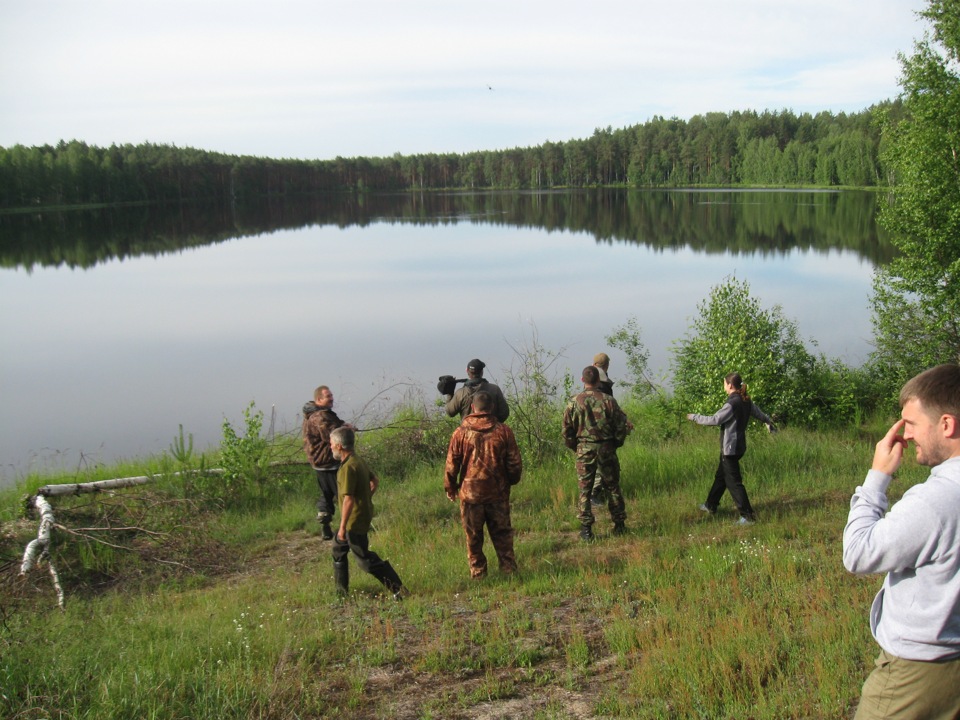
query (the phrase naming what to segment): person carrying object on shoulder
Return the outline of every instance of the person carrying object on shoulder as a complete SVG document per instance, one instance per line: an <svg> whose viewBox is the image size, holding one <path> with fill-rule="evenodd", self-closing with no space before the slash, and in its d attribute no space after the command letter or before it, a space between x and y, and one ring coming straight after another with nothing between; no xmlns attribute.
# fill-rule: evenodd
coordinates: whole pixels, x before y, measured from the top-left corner
<svg viewBox="0 0 960 720"><path fill-rule="evenodd" d="M744 486L739 462L746 450L746 429L751 416L765 423L770 432L775 432L775 427L771 418L750 399L740 373L727 374L723 381L724 391L729 395L722 407L712 416L688 414L686 418L700 425L720 426L721 455L714 479L705 503L700 506L700 510L715 515L725 490L729 492L740 514L739 525L753 524L756 520L755 512L751 505Z"/></svg>
<svg viewBox="0 0 960 720"><path fill-rule="evenodd" d="M567 402L562 421L562 434L565 445L576 453L576 470L578 478L578 518L581 524L580 538L588 541L594 538L592 528L594 521L591 498L598 476L606 491L614 534L626 533L625 523L626 517L625 504L620 485L620 467L616 450L624 444L629 431L627 418L614 397L598 390L599 370L592 365L582 369L582 381L585 389Z"/></svg>
<svg viewBox="0 0 960 720"><path fill-rule="evenodd" d="M304 420L302 430L304 449L311 466L315 471L320 492L317 504L317 518L321 525L322 536L325 541L333 538L331 523L336 509L337 487L337 473L339 463L332 453L329 440L332 431L342 426L353 427L341 420L333 410L334 397L328 386L320 385L314 392L314 400L304 404L303 409Z"/></svg>
<svg viewBox="0 0 960 720"><path fill-rule="evenodd" d="M930 368L908 381L900 392L901 417L876 445L872 465L861 485L855 488L843 536L843 565L857 575L887 573L873 602L869 615L870 629L881 650L864 684L855 719L960 718L960 365L946 364ZM926 480L909 488L891 508L887 496L908 445L913 443L917 464L931 468Z"/></svg>
<svg viewBox="0 0 960 720"><path fill-rule="evenodd" d="M522 473L521 455L512 429L498 420L492 413L494 405L492 396L482 389L473 395L471 412L454 431L449 442L444 475L444 488L449 501L459 501L463 528L466 536L467 554L471 578L480 579L487 575L487 559L483 552L484 530L485 525L498 558L500 571L505 574L513 574L517 568L514 550L514 535L510 514L510 489L520 481Z"/></svg>
<svg viewBox="0 0 960 720"><path fill-rule="evenodd" d="M408 593L399 576L390 563L369 548L369 532L374 514L372 498L379 485L379 480L363 459L355 453L355 430L344 426L332 431L330 439L331 450L341 464L337 474L338 498L341 506L340 525L333 542L332 549L335 582L338 594L345 596L349 589L349 578L348 555L352 553L359 567L379 580L398 600Z"/></svg>
<svg viewBox="0 0 960 720"><path fill-rule="evenodd" d="M447 415L451 417L459 415L462 419L470 413L473 394L480 390L487 392L493 400L493 413L500 422L505 422L509 416L509 406L500 388L496 385L483 378L484 363L478 359L471 359L467 365L466 371L468 378L464 385L451 394L450 387L441 388L441 391L446 401L445 408Z"/></svg>

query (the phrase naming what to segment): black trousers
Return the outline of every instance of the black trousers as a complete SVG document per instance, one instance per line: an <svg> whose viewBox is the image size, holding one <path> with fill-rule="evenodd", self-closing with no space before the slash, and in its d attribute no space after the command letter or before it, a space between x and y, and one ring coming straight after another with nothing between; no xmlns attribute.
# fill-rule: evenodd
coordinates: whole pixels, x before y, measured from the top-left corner
<svg viewBox="0 0 960 720"><path fill-rule="evenodd" d="M721 455L713 484L710 490L705 505L712 512L716 510L725 490L729 492L741 515L749 519L754 519L754 511L751 505L745 488L743 484L739 463L742 456L742 455Z"/></svg>
<svg viewBox="0 0 960 720"><path fill-rule="evenodd" d="M338 493L337 492L337 470L321 470L317 469L315 471L320 492L320 496L317 502L318 515L318 519L324 522L330 522L336 513Z"/></svg>
<svg viewBox="0 0 960 720"><path fill-rule="evenodd" d="M373 575L379 579L383 571L389 564L373 551L369 550L369 534L346 532L347 542L341 542L335 532L332 547L332 555L335 563L344 561L351 552L354 556L358 567L362 570Z"/></svg>

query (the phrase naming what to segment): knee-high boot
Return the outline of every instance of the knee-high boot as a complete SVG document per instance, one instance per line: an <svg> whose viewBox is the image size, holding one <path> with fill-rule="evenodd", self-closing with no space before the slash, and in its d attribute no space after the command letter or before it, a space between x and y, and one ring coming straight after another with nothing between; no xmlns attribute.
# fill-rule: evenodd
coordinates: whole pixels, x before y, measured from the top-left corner
<svg viewBox="0 0 960 720"><path fill-rule="evenodd" d="M371 568L370 573L377 579L392 593L397 600L408 594L401 580L389 561L384 561L381 563Z"/></svg>
<svg viewBox="0 0 960 720"><path fill-rule="evenodd" d="M333 561L334 569L334 576L336 588L338 594L344 596L348 594L349 582L349 567L346 557L342 561Z"/></svg>

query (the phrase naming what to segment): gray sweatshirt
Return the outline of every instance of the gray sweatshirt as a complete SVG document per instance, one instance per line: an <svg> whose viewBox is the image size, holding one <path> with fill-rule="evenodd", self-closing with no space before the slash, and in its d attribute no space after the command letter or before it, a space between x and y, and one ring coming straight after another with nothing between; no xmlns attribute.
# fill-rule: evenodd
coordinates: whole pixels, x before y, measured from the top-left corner
<svg viewBox="0 0 960 720"><path fill-rule="evenodd" d="M843 563L847 570L855 574L888 573L870 611L871 631L878 644L889 653L908 660L929 661L960 657L960 457L954 457L933 468L927 481L909 488L888 513L886 492L892 477L874 470L869 471L863 485L856 488L843 537Z"/></svg>
<svg viewBox="0 0 960 720"><path fill-rule="evenodd" d="M742 456L746 449L746 430L749 419L753 417L770 426L774 421L752 401L744 402L737 392L733 392L718 412L711 416L694 414L691 419L698 424L708 426L721 426L721 454L727 456Z"/></svg>

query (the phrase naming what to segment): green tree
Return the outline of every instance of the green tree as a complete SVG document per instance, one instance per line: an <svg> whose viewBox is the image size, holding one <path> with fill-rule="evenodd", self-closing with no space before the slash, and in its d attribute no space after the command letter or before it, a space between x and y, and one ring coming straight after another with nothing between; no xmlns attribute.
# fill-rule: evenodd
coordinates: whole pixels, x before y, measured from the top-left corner
<svg viewBox="0 0 960 720"><path fill-rule="evenodd" d="M765 410L781 419L805 425L816 425L824 419L818 408L816 375L817 361L807 350L801 340L795 323L785 318L779 305L767 310L751 295L747 283L731 278L712 289L709 298L698 306L699 314L687 336L673 346L674 387L675 401L685 411L712 413L725 401L721 382L729 372L739 372L748 384L750 394L755 396Z"/></svg>
<svg viewBox="0 0 960 720"><path fill-rule="evenodd" d="M892 181L891 193L880 215L880 222L889 230L900 254L890 263L876 272L874 280L873 313L876 348L873 358L890 392L918 371L935 364L960 361L960 74L960 0L931 0L921 15L932 23L934 33L915 44L913 56L901 55L902 116L897 119L887 112L883 144L884 162Z"/></svg>
<svg viewBox="0 0 960 720"><path fill-rule="evenodd" d="M635 316L631 316L624 325L616 327L611 334L606 336L606 340L609 345L623 351L625 355L628 373L627 378L631 393L638 397L646 397L657 389L648 376L649 351L642 342L641 329Z"/></svg>

